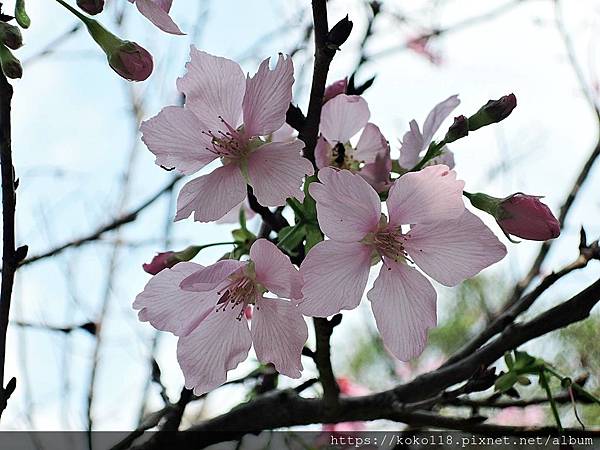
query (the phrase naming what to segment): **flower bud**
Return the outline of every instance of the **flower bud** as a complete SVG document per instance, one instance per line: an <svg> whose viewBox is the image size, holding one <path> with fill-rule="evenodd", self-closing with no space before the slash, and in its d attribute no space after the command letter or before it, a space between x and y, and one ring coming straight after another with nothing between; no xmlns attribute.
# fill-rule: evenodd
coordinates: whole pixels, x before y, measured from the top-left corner
<svg viewBox="0 0 600 450"><path fill-rule="evenodd" d="M349 20L348 15L347 15L332 27L327 36L327 46L337 51L341 45L345 43L349 36L353 27L353 22Z"/></svg>
<svg viewBox="0 0 600 450"><path fill-rule="evenodd" d="M112 69L125 79L133 81L142 81L148 78L152 72L153 68L153 63L152 56L143 48L134 42L123 40L113 34L104 28L100 23L93 19L82 14L77 10L62 0L56 0L81 20L86 26L91 36L103 50L107 56L108 62Z"/></svg>
<svg viewBox="0 0 600 450"><path fill-rule="evenodd" d="M1 68L5 76L12 79L21 78L23 73L23 70L20 62L10 51L4 44L0 44L0 62Z"/></svg>
<svg viewBox="0 0 600 450"><path fill-rule="evenodd" d="M327 86L324 92L323 103L325 103L340 94L345 94L348 87L348 77L338 80L331 84Z"/></svg>
<svg viewBox="0 0 600 450"><path fill-rule="evenodd" d="M4 44L8 48L15 50L22 47L23 43L22 36L21 32L19 28L13 25L4 22L0 22L0 42Z"/></svg>
<svg viewBox="0 0 600 450"><path fill-rule="evenodd" d="M104 7L104 0L77 0L78 7L87 13L91 15L95 15L101 13Z"/></svg>
<svg viewBox="0 0 600 450"><path fill-rule="evenodd" d="M489 100L481 109L468 119L469 127L469 131L474 131L482 127L489 125L493 123L497 123L509 116L518 103L515 95L511 93L511 94L504 96L497 100Z"/></svg>
<svg viewBox="0 0 600 450"><path fill-rule="evenodd" d="M470 194L465 194L474 206L494 216L498 224L506 235L512 235L528 240L543 241L556 238L560 235L560 224L548 207L540 201L541 197L517 193L502 199L492 197L482 193Z"/></svg>
<svg viewBox="0 0 600 450"><path fill-rule="evenodd" d="M151 54L137 43L128 41L123 41L122 45L114 52L107 54L108 58L109 64L119 75L128 80L135 81L144 81L150 76L153 70L153 60Z"/></svg>
<svg viewBox="0 0 600 450"><path fill-rule="evenodd" d="M469 120L463 115L454 118L454 122L449 128L444 140L446 143L450 143L468 135L469 129Z"/></svg>
<svg viewBox="0 0 600 450"><path fill-rule="evenodd" d="M144 271L154 276L166 268L170 268L181 262L188 261L197 255L201 248L198 246L190 246L180 252L169 251L156 254L153 258L150 263L146 263L142 265Z"/></svg>

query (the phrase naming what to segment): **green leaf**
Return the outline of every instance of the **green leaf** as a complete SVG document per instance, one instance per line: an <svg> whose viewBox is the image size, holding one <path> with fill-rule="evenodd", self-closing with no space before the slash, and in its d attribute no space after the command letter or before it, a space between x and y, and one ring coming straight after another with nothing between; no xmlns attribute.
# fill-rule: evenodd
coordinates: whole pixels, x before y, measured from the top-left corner
<svg viewBox="0 0 600 450"><path fill-rule="evenodd" d="M294 253L297 248L301 245L306 235L306 232L304 224L300 223L293 226L288 226L281 229L278 234L278 246L284 250L288 253Z"/></svg>
<svg viewBox="0 0 600 450"><path fill-rule="evenodd" d="M17 22L22 28L26 29L31 25L31 21L25 10L25 0L16 0L15 9L15 18Z"/></svg>
<svg viewBox="0 0 600 450"><path fill-rule="evenodd" d="M514 360L510 352L506 352L504 355L504 359L507 366L509 370L512 370L514 366Z"/></svg>
<svg viewBox="0 0 600 450"><path fill-rule="evenodd" d="M504 392L508 390L513 387L518 380L516 374L512 372L508 372L498 377L494 385L496 390L500 392Z"/></svg>
<svg viewBox="0 0 600 450"><path fill-rule="evenodd" d="M307 252L318 243L323 240L323 235L321 231L317 225L306 225L306 236L305 251Z"/></svg>

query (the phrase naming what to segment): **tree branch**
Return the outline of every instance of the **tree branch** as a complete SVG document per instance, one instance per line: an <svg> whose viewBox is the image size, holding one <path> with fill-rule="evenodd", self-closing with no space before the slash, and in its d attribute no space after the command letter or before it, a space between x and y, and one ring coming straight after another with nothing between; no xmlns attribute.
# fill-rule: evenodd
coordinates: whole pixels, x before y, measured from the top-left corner
<svg viewBox="0 0 600 450"><path fill-rule="evenodd" d="M600 279L587 288L563 303L525 323L511 325L496 339L460 361L423 375L408 383L380 393L362 397L340 398L338 408L330 410L323 399L307 399L300 397L292 390L270 392L235 408L228 412L191 428L195 433L182 433L175 436L172 444L179 449L197 448L225 440L230 440L248 433L256 433L265 430L317 423L334 423L350 421L365 421L381 419L391 419L414 425L431 426L483 433L514 434L518 435L532 433L528 429L517 427L502 427L442 416L420 411L411 411L412 404L434 397L443 390L469 378L480 369L488 366L500 358L507 350L516 348L526 342L550 332L586 318L592 309L600 300ZM557 434L555 427L533 430L538 433ZM143 444L138 448L151 449L153 445Z"/></svg>
<svg viewBox="0 0 600 450"><path fill-rule="evenodd" d="M0 70L0 153L1 175L2 203L3 231L2 268L0 294L0 417L6 406L7 402L15 387L16 379L12 379L5 389L4 384L4 372L6 348L6 339L15 273L19 262L19 256L15 247L15 223L16 201L16 189L18 182L15 177L12 159L11 138L11 105L13 90L3 73Z"/></svg>

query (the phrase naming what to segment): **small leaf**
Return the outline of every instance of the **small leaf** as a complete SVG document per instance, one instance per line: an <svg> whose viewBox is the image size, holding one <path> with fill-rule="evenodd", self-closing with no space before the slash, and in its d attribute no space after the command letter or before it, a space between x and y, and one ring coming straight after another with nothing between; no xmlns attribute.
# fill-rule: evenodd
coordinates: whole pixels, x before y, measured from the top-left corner
<svg viewBox="0 0 600 450"><path fill-rule="evenodd" d="M501 392L505 392L512 388L517 381L517 375L512 372L507 373L502 375L498 378L494 384L496 390Z"/></svg>

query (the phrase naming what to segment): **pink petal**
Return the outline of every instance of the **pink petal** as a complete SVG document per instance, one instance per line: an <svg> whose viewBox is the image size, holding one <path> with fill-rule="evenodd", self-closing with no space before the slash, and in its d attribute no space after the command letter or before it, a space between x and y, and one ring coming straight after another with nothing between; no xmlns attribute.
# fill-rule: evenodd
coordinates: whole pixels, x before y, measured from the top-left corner
<svg viewBox="0 0 600 450"><path fill-rule="evenodd" d="M135 3L140 13L144 16L160 29L168 33L178 35L185 35L174 22L168 14L169 10L162 7L168 4L164 1L157 0L136 0Z"/></svg>
<svg viewBox="0 0 600 450"><path fill-rule="evenodd" d="M241 210L243 210L245 215L246 220L248 221L255 217L256 213L249 207L247 201L243 201L235 207L233 209L220 219L215 222L221 224L238 223Z"/></svg>
<svg viewBox="0 0 600 450"><path fill-rule="evenodd" d="M179 194L177 201L177 208L176 221L189 217L191 213L195 211L194 220L202 222L211 222L221 218L243 200L247 195L246 183L238 166L232 163L218 168L209 174L197 178L184 185Z"/></svg>
<svg viewBox="0 0 600 450"><path fill-rule="evenodd" d="M267 206L280 206L285 205L287 197L294 197L302 200L304 196L301 186L305 175L312 175L314 171L311 163L299 153L304 145L302 141L296 140L291 142L274 142L263 145L249 155L248 162L248 175L256 196L260 204Z"/></svg>
<svg viewBox="0 0 600 450"><path fill-rule="evenodd" d="M441 154L437 157L432 159L430 165L435 165L440 164L448 166L449 169L453 169L455 166L455 161L453 152L449 150L447 146L444 146Z"/></svg>
<svg viewBox="0 0 600 450"><path fill-rule="evenodd" d="M453 95L436 105L428 115L423 126L423 137L426 147L432 140L434 135L440 127L443 122L460 103L457 95Z"/></svg>
<svg viewBox="0 0 600 450"><path fill-rule="evenodd" d="M266 298L261 298L256 304L251 325L252 340L258 360L264 363L272 363L278 372L292 378L300 378L302 369L301 356L303 346L308 338L308 330L302 314L294 304L286 300Z"/></svg>
<svg viewBox="0 0 600 450"><path fill-rule="evenodd" d="M401 142L399 164L404 168L409 169L415 166L419 160L419 155L427 146L424 141L419 126L415 120L410 121L410 131L406 132Z"/></svg>
<svg viewBox="0 0 600 450"><path fill-rule="evenodd" d="M180 287L187 291L200 292L211 291L215 289L226 280L234 272L247 265L247 262L229 259L223 259L207 267L198 269L193 273L181 280Z"/></svg>
<svg viewBox="0 0 600 450"><path fill-rule="evenodd" d="M357 173L366 180L378 193L387 191L392 183L390 176L392 165L389 147L384 155L377 155L375 162L367 164L361 168L362 169Z"/></svg>
<svg viewBox="0 0 600 450"><path fill-rule="evenodd" d="M299 307L302 313L309 316L324 317L336 314L342 310L347 310L356 308L360 302L366 285L370 269L371 259L371 248L359 243L345 243L328 240L319 243L310 250L300 268L300 272L304 284L302 290L303 297Z"/></svg>
<svg viewBox="0 0 600 450"><path fill-rule="evenodd" d="M140 310L138 314L141 321L148 322L158 330L167 331L179 336L184 336L190 333L214 308L217 300L212 292L200 293L183 291L179 286L180 282L187 276L203 267L197 264L188 262L182 262L170 269L165 269L150 279L142 292L138 294L133 304L134 309Z"/></svg>
<svg viewBox="0 0 600 450"><path fill-rule="evenodd" d="M326 87L324 93L323 99L323 103L327 102L338 95L346 93L348 85L348 78L346 77L336 81Z"/></svg>
<svg viewBox="0 0 600 450"><path fill-rule="evenodd" d="M317 212L319 224L324 233L332 239L343 242L357 242L364 238L367 233L376 230L381 214L381 205L379 197L372 187L361 177L346 170L337 171L331 168L325 168L319 171L320 183L312 182L309 187L310 194L314 197L317 203Z"/></svg>
<svg viewBox="0 0 600 450"><path fill-rule="evenodd" d="M456 172L449 170L447 166L442 165L428 166L417 172L410 172L400 177L390 189L387 203L391 225L411 224L437 222L457 218L462 214L465 208L462 196L464 181L456 179Z"/></svg>
<svg viewBox="0 0 600 450"><path fill-rule="evenodd" d="M195 395L201 395L223 384L227 378L227 371L235 368L238 364L246 359L251 345L251 337L247 321L237 319L239 312L238 308L228 308L211 313L191 334L179 339L177 347L177 357L185 379L185 387L193 390Z"/></svg>
<svg viewBox="0 0 600 450"><path fill-rule="evenodd" d="M253 243L250 252L250 259L254 262L257 282L264 286L270 291L279 296L290 299L291 298L295 299L300 298L301 279L297 269L292 264L288 256L284 254L271 242L266 239L259 239Z"/></svg>
<svg viewBox="0 0 600 450"><path fill-rule="evenodd" d="M294 72L292 59L288 55L287 59L280 53L276 67L272 70L269 69L269 57L261 63L255 76L246 80L246 90L243 102L244 132L246 136L262 136L270 134L276 131L284 124L288 108L292 99L292 87L294 80L293 72Z"/></svg>
<svg viewBox="0 0 600 450"><path fill-rule="evenodd" d="M385 155L389 147L387 140L382 134L378 126L372 123L368 123L365 127L356 146L354 154L354 158L365 163L373 163L378 155Z"/></svg>
<svg viewBox="0 0 600 450"><path fill-rule="evenodd" d="M340 94L327 102L322 107L320 127L321 134L331 143L337 142L346 143L366 125L370 116L370 112L367 103L362 97L353 95Z"/></svg>
<svg viewBox="0 0 600 450"><path fill-rule="evenodd" d="M272 133L271 138L271 142L291 142L296 138L297 134L296 130L286 123L284 123L279 129Z"/></svg>
<svg viewBox="0 0 600 450"><path fill-rule="evenodd" d="M186 96L186 104L197 116L203 125L202 130L210 130L214 132L218 130L227 131L219 117L223 118L228 124L235 128L239 125L241 117L242 102L245 90L245 77L239 65L228 59L211 55L191 46L190 60L186 65L187 73L176 81L178 90Z"/></svg>
<svg viewBox="0 0 600 450"><path fill-rule="evenodd" d="M319 169L326 167L331 166L332 156L332 146L328 143L326 139L320 136L317 141L315 149L315 160L316 164Z"/></svg>
<svg viewBox="0 0 600 450"><path fill-rule="evenodd" d="M419 355L426 345L428 329L436 326L436 292L430 282L416 270L403 263L398 264L386 258L372 289L366 294L370 301L377 326L385 345L393 355L403 361L407 361Z"/></svg>
<svg viewBox="0 0 600 450"><path fill-rule="evenodd" d="M423 271L439 282L447 286L454 286L475 275L485 268L501 260L506 254L506 248L483 222L475 215L465 209L462 215L458 219L423 225L415 225L408 234L408 238L404 246L412 259Z"/></svg>
<svg viewBox="0 0 600 450"><path fill-rule="evenodd" d="M170 106L165 108L156 116L142 123L140 129L142 133L142 139L150 151L156 155L156 164L167 168L174 168L187 175L196 172L216 158L215 154L206 149L212 147L211 140L201 133L197 117L191 112L181 107Z"/></svg>

